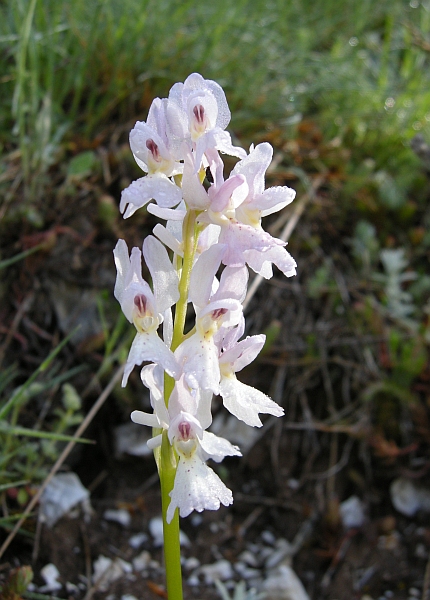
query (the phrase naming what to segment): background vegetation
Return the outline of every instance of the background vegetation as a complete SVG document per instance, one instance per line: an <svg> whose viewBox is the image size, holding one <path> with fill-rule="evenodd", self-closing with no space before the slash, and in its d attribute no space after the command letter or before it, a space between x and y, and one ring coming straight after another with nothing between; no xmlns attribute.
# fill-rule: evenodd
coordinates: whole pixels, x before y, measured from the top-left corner
<svg viewBox="0 0 430 600"><path fill-rule="evenodd" d="M124 223L117 212L120 190L139 174L127 147L127 134L136 119L144 120L153 97L166 95L172 84L194 71L219 82L225 89L233 116L230 128L239 144L268 140L276 147L270 182L293 186L308 202L289 247L299 263L299 279L274 297L271 308L258 293L250 306L251 326L265 326L276 316L274 341L261 368L289 367L294 377L282 383L281 402L303 389L313 391L312 411L318 420L345 432L366 413L371 427L363 433L370 453L427 469L430 459L429 373L430 315L429 233L430 112L430 2L426 0L333 1L323 0L220 0L213 2L158 0L6 0L0 6L0 270L0 361L0 425L3 517L0 523L7 531L28 502L33 484L42 481L68 436L81 421L86 398L102 390L116 363L124 360L130 335L112 298L111 249L119 235L138 244L151 219L143 214L132 223ZM74 303L76 289L51 287L58 279L91 291L84 315L68 321L62 294ZM115 395L123 420L139 395L138 384L127 400L117 388ZM80 319L91 325L77 339L52 353ZM292 311L306 305L302 331L294 330ZM350 385L352 406L345 407L345 381ZM360 341L360 350L351 350L350 338ZM338 360L355 361L359 366L343 366ZM27 438L29 429L37 430L39 438Z"/></svg>

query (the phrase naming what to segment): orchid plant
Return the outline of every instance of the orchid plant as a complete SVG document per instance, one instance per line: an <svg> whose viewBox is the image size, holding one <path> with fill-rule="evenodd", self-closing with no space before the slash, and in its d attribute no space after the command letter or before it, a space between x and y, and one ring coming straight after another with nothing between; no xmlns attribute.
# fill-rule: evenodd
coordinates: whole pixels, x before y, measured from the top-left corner
<svg viewBox="0 0 430 600"><path fill-rule="evenodd" d="M284 247L285 243L264 231L261 218L280 210L294 199L295 191L285 186L265 188L265 173L272 159L273 149L267 142L250 147L249 153L234 145L226 128L230 120L230 113L223 89L215 82L193 73L182 83L175 83L167 98L153 100L146 122L137 122L130 135L130 143L134 158L145 174L122 192L120 209L126 219L143 207L167 223L158 223L144 241L142 251L135 247L130 253L124 240L119 240L114 251L117 276L114 294L127 318L137 329L125 367L122 385L126 385L133 368L148 362L141 370L141 381L149 390L152 412L133 411L130 418L136 423L152 427L153 435L148 444L154 452L161 483L167 592L170 600L182 599L179 535L179 516L186 517L193 511L214 510L232 503L232 493L207 464L208 458L220 463L225 456L241 456L239 448L208 430L212 420L211 405L214 395L220 396L225 407L230 413L250 426L261 427L260 412L280 417L284 410L265 394L239 381L235 375L255 359L264 345L265 335L244 336L245 324L242 305L247 291L248 267L268 280L274 263L288 278L296 273L296 263ZM221 153L239 159L226 180ZM189 303L193 305L196 325L185 333L185 324ZM151 275L152 287L143 279L141 267L142 255Z"/></svg>

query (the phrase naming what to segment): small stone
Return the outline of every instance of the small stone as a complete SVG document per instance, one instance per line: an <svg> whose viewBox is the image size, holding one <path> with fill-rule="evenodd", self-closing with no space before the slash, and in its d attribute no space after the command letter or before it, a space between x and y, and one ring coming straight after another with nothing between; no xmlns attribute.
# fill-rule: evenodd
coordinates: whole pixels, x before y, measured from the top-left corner
<svg viewBox="0 0 430 600"><path fill-rule="evenodd" d="M124 527L127 528L131 525L131 516L129 512L125 509L109 509L104 512L103 517L106 520L118 523Z"/></svg>
<svg viewBox="0 0 430 600"><path fill-rule="evenodd" d="M193 587L199 586L200 583L197 575L194 574L190 576L187 581L188 585L192 586Z"/></svg>
<svg viewBox="0 0 430 600"><path fill-rule="evenodd" d="M61 473L54 476L45 489L40 499L40 503L39 514L41 518L50 528L54 526L56 522L78 504L88 500L89 496L89 492L82 484L76 473L68 472L70 473Z"/></svg>
<svg viewBox="0 0 430 600"><path fill-rule="evenodd" d="M164 542L163 533L163 524L162 517L156 517L151 519L149 523L149 529L150 533L153 538L153 543L155 547L159 547L163 546ZM189 538L181 529L180 534L180 545L188 548L191 544Z"/></svg>
<svg viewBox="0 0 430 600"><path fill-rule="evenodd" d="M424 560L428 559L428 552L424 543L418 543L415 549L415 553L414 553L417 558L424 559Z"/></svg>
<svg viewBox="0 0 430 600"><path fill-rule="evenodd" d="M257 567L258 565L257 560L255 554L249 551L250 550L245 550L240 554L238 558L249 566L253 567Z"/></svg>
<svg viewBox="0 0 430 600"><path fill-rule="evenodd" d="M200 561L195 557L190 557L186 559L185 558L183 565L186 570L190 570L190 571L199 567L200 565Z"/></svg>
<svg viewBox="0 0 430 600"><path fill-rule="evenodd" d="M110 584L124 576L126 574L132 572L132 565L119 558L113 560L107 557L100 555L93 565L94 570L93 577L93 582L100 591L108 591Z"/></svg>
<svg viewBox="0 0 430 600"><path fill-rule="evenodd" d="M148 551L144 551L134 558L132 562L134 571L140 572L141 571L148 568L150 564L152 559L151 555Z"/></svg>
<svg viewBox="0 0 430 600"><path fill-rule="evenodd" d="M263 541L267 544L274 545L276 541L276 537L275 536L271 531L266 530L262 532L261 537Z"/></svg>
<svg viewBox="0 0 430 600"><path fill-rule="evenodd" d="M133 423L126 423L116 427L114 431L115 441L115 453L117 458L119 458L125 454L136 456L148 457L152 455L153 451L148 447L147 443L151 436L151 430L143 427L138 427Z"/></svg>
<svg viewBox="0 0 430 600"><path fill-rule="evenodd" d="M140 533L132 536L129 540L129 544L132 548L136 550L138 549L149 540L148 535L144 533Z"/></svg>
<svg viewBox="0 0 430 600"><path fill-rule="evenodd" d="M266 593L267 597L271 600L309 600L309 597L303 585L291 567L283 564L273 571L264 582L261 590Z"/></svg>
<svg viewBox="0 0 430 600"><path fill-rule="evenodd" d="M58 580L60 574L57 568L54 564L50 563L41 569L40 573L43 578L46 584L38 590L43 593L56 591L62 588L62 584Z"/></svg>
<svg viewBox="0 0 430 600"><path fill-rule="evenodd" d="M223 559L216 562L212 564L206 565L201 566L198 571L203 575L205 579L205 583L208 585L212 584L217 579L223 581L230 579L234 576L234 574L231 563L228 561Z"/></svg>
<svg viewBox="0 0 430 600"><path fill-rule="evenodd" d="M242 578L246 580L253 579L257 578L261 576L261 574L260 570L253 568L247 566L247 565L240 561L238 561L234 566L236 571L241 577Z"/></svg>
<svg viewBox="0 0 430 600"><path fill-rule="evenodd" d="M430 512L430 491L424 488L420 488L408 479L402 478L398 478L391 483L390 490L391 499L395 509L404 515L410 517L414 515L420 510Z"/></svg>
<svg viewBox="0 0 430 600"><path fill-rule="evenodd" d="M276 541L275 548L268 557L265 562L265 567L268 569L273 568L280 564L283 560L292 555L292 546L288 541L283 538L280 538Z"/></svg>
<svg viewBox="0 0 430 600"><path fill-rule="evenodd" d="M364 506L361 500L356 496L352 496L341 503L339 509L342 522L344 529L349 530L347 529L360 528L364 523L365 518L364 511Z"/></svg>
<svg viewBox="0 0 430 600"><path fill-rule="evenodd" d="M400 540L400 536L397 531L393 531L390 535L379 536L377 544L378 549L385 550L393 551L399 548Z"/></svg>

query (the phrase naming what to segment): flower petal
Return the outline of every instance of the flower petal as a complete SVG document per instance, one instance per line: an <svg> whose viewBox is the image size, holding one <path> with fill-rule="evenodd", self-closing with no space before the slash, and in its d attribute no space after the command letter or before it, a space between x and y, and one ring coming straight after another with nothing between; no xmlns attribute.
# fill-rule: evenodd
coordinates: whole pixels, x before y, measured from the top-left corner
<svg viewBox="0 0 430 600"><path fill-rule="evenodd" d="M202 439L200 441L200 446L209 459L210 458L217 462L221 462L226 456L242 456L240 449L236 446L232 445L229 441L210 432L204 431Z"/></svg>
<svg viewBox="0 0 430 600"><path fill-rule="evenodd" d="M177 186L169 179L165 175L156 173L158 174L149 175L132 182L121 194L120 211L124 214L124 218L127 218L134 214L138 209L146 205L149 201L153 199L163 208L172 208L181 202L182 198L181 189Z"/></svg>
<svg viewBox="0 0 430 600"><path fill-rule="evenodd" d="M232 346L224 352L222 354L219 360L221 369L225 365L231 365L231 372L237 372L241 370L252 362L260 352L264 345L266 337L263 333L258 335L248 337Z"/></svg>
<svg viewBox="0 0 430 600"><path fill-rule="evenodd" d="M189 295L189 300L202 309L209 301L215 276L220 266L223 255L226 249L224 245L215 244L201 254L198 258L192 270L190 278Z"/></svg>
<svg viewBox="0 0 430 600"><path fill-rule="evenodd" d="M219 383L220 375L218 357L218 351L213 341L204 339L197 332L182 342L175 352L175 356L179 362L183 365L183 371L185 375L185 380L188 386L195 389L200 387L204 390L210 390L217 395L219 391Z"/></svg>
<svg viewBox="0 0 430 600"><path fill-rule="evenodd" d="M247 425L261 427L262 423L258 415L260 413L266 413L281 417L284 413L284 409L277 404L267 396L260 391L252 387L238 381L234 375L230 377L222 377L220 384L220 394L222 397L225 408L240 420L244 421Z"/></svg>
<svg viewBox="0 0 430 600"><path fill-rule="evenodd" d="M163 313L180 299L178 275L171 262L165 247L158 239L150 235L145 238L143 245L143 254L144 258L152 277L155 296L159 312Z"/></svg>
<svg viewBox="0 0 430 600"><path fill-rule="evenodd" d="M137 333L132 344L125 367L122 382L122 387L125 387L129 376L135 365L141 365L142 362L149 361L160 364L169 375L173 377L178 377L181 370L172 352L158 336L156 332L148 333Z"/></svg>
<svg viewBox="0 0 430 600"><path fill-rule="evenodd" d="M170 495L171 501L167 510L167 522L171 523L176 508L179 508L179 513L181 517L186 517L194 510L201 512L204 510L218 510L221 504L225 506L232 504L233 500L232 493L224 484L211 468L206 465L195 452L190 458L180 457L175 478L174 487Z"/></svg>
<svg viewBox="0 0 430 600"><path fill-rule="evenodd" d="M156 413L150 414L142 411L136 410L131 413L130 418L134 423L143 425L151 427L160 428L160 423Z"/></svg>

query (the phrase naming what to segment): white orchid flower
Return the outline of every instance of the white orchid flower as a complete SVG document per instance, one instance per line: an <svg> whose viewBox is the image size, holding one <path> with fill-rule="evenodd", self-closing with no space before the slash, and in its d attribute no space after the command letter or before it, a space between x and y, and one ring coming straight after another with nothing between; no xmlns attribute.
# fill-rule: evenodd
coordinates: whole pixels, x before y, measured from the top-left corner
<svg viewBox="0 0 430 600"><path fill-rule="evenodd" d="M240 450L225 439L206 431L212 420L210 408L212 394L201 391L196 392L187 386L183 377L179 378L169 400L168 411L163 400L162 383L161 378L157 376L157 367L150 365L143 370L142 381L150 387L154 413L150 414L140 411L133 411L131 415L133 422L155 428L167 430L169 440L178 455L178 462L173 489L170 494L171 500L167 512L167 521L171 522L177 507L181 517L188 516L192 511L217 510L221 504L227 506L233 502L232 493L205 462L209 457L219 463L225 456L241 456ZM161 446L163 436L159 434L148 440L148 446L152 449Z"/></svg>
<svg viewBox="0 0 430 600"><path fill-rule="evenodd" d="M162 208L172 208L181 202L182 198L181 190L170 178L183 172L183 165L176 160L171 151L165 114L166 99L162 100L156 97L149 110L147 122L137 122L130 134L130 145L136 162L148 175L135 181L121 193L120 209L126 219L153 199Z"/></svg>
<svg viewBox="0 0 430 600"><path fill-rule="evenodd" d="M222 170L222 160L215 154L210 154L210 169L215 182L207 192L211 200L208 210L199 216L199 221L203 223L212 223L221 227L218 242L225 245L227 249L222 260L225 265L235 267L247 264L256 272L267 278L272 275L272 262L287 276L296 274L296 263L285 249L285 242L273 237L262 228L261 221L262 217L282 209L294 199L295 191L285 186L272 187L265 190L265 173L272 159L273 150L269 143L263 143L252 149L249 155L237 163L228 179L224 181Z"/></svg>
<svg viewBox="0 0 430 600"><path fill-rule="evenodd" d="M137 332L131 347L125 368L122 383L124 387L133 368L145 361L152 361L161 365L170 376L177 377L180 373L180 368L172 352L157 334L158 326L163 322L164 316L179 299L178 278L164 247L154 236L148 236L145 240L143 246L143 255L153 278L154 293L142 277L141 270L141 264L142 252L137 248L133 248L129 258L127 245L124 240L119 240L114 251L114 255L117 272L117 276L114 294L128 320L135 325Z"/></svg>
<svg viewBox="0 0 430 600"><path fill-rule="evenodd" d="M189 141L194 152L194 166L196 174L200 169L204 154L209 150L214 148L219 151L242 159L247 155L243 149L232 145L230 134L224 131L230 121L231 115L224 92L218 84L211 80L206 80L199 74L193 73L182 83L177 83L171 88L167 103L166 114L172 136L176 141L176 147L181 148L184 141Z"/></svg>
<svg viewBox="0 0 430 600"><path fill-rule="evenodd" d="M201 254L194 265L190 280L189 299L193 302L196 314L196 332L181 343L175 352L175 356L181 365L188 385L195 389L211 390L215 394L219 393L220 372L218 358L218 350L214 337L221 328L225 329L236 326L240 322L243 313L242 302L245 296L248 278L248 273L245 267L236 269L227 266L222 273L219 284L215 276L225 250L224 246L216 244Z"/></svg>
<svg viewBox="0 0 430 600"><path fill-rule="evenodd" d="M221 377L220 384L220 392L225 408L236 417L248 425L260 427L262 423L259 417L259 413L271 414L278 417L284 414L284 409L262 392L237 380L235 373L239 371L252 362L262 349L266 336L262 334L249 337L232 345L221 354L219 361Z"/></svg>

